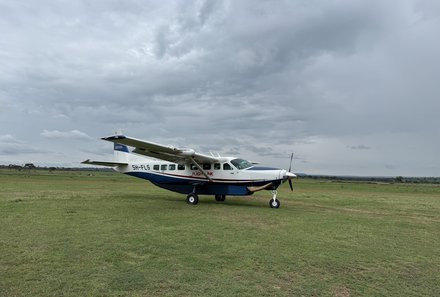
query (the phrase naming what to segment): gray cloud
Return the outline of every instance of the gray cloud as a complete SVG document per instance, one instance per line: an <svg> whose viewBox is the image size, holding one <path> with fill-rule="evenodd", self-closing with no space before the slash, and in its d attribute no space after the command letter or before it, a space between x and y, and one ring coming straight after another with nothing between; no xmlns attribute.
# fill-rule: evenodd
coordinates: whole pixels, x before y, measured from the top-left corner
<svg viewBox="0 0 440 297"><path fill-rule="evenodd" d="M40 133L40 135L46 138L55 139L72 139L70 138L77 139L82 139L89 140L92 138L85 133L78 130L64 131L53 130L53 131L44 130L44 131Z"/></svg>
<svg viewBox="0 0 440 297"><path fill-rule="evenodd" d="M16 139L16 138L9 134L4 134L6 135L0 135L0 143L5 144L18 144L22 143L22 142Z"/></svg>
<svg viewBox="0 0 440 297"><path fill-rule="evenodd" d="M437 135L440 86L437 82L440 67L438 30L440 10L436 1L423 0L379 1L228 1L167 1L166 5L156 1L94 2L43 1L38 4L4 1L0 5L0 102L0 135L13 135L41 148L50 139L49 153L34 155L41 162L76 162L88 157L86 152L100 152L103 144L89 139L107 135L120 128L129 135L167 143L217 151L239 153L243 157L283 167L292 151L299 155L298 171L314 173L401 175L438 175L440 165L434 161L440 145ZM4 149L1 163L10 160ZM82 148L87 138L94 147ZM382 164L397 164L393 168Z"/></svg>
<svg viewBox="0 0 440 297"><path fill-rule="evenodd" d="M368 150L372 149L371 147L363 144L361 144L357 145L347 146L347 148L354 150Z"/></svg>
<svg viewBox="0 0 440 297"><path fill-rule="evenodd" d="M23 141L17 139L13 136L9 134L4 135L0 135L0 156L11 156L27 154L43 154L47 152L47 151L37 148Z"/></svg>

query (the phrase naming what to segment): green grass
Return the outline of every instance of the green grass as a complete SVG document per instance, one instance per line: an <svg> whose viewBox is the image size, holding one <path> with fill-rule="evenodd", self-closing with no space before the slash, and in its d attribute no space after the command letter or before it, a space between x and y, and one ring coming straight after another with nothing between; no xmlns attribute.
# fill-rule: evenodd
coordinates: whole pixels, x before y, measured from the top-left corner
<svg viewBox="0 0 440 297"><path fill-rule="evenodd" d="M284 185L279 192L281 209L269 209L270 192L262 192L247 198L227 198L225 203L215 202L214 197L202 196L197 206L186 205L185 196L159 189L145 181L114 173L95 173L89 177L87 172L54 172L34 171L29 174L5 170L0 172L0 296L440 296L440 186L428 185L350 183L303 180L296 181L293 194Z"/></svg>

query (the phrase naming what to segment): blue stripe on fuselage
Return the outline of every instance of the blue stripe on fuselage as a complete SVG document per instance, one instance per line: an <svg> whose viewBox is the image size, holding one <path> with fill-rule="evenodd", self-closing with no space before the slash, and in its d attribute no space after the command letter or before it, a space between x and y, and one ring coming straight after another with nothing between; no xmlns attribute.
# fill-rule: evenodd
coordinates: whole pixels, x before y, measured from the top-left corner
<svg viewBox="0 0 440 297"><path fill-rule="evenodd" d="M253 193L249 191L245 185L216 184L208 183L200 184L195 186L188 184L181 184L177 185L173 184L160 184L152 183L157 186L171 191L183 194L187 194L191 193L195 190L196 194L207 195L216 195L223 194L221 195L239 196L243 196L252 195Z"/></svg>
<svg viewBox="0 0 440 297"><path fill-rule="evenodd" d="M273 189L275 189L281 184L281 180L263 181L244 181L216 182L211 183L206 180L193 179L184 177L180 178L163 174L159 174L150 172L129 172L126 174L136 177L148 180L157 186L169 190L180 193L187 194L192 192L195 185L197 194L215 195L220 194L238 196L251 195L252 193L246 188L249 186L261 186L271 182L273 185Z"/></svg>

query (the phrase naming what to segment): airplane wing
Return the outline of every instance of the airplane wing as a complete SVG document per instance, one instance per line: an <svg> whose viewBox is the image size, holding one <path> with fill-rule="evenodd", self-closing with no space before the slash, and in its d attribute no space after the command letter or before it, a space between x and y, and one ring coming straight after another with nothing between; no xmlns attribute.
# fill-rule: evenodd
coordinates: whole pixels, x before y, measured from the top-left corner
<svg viewBox="0 0 440 297"><path fill-rule="evenodd" d="M96 165L103 166L114 167L120 165L128 165L128 163L114 162L96 161L92 161L89 159L80 163L83 163L81 164Z"/></svg>
<svg viewBox="0 0 440 297"><path fill-rule="evenodd" d="M209 163L220 162L220 158L198 153L191 149L178 148L176 147L163 145L155 143L122 135L117 135L101 138L104 140L116 143L127 145L135 148L132 152L139 154L175 163L192 162L192 160L198 163Z"/></svg>

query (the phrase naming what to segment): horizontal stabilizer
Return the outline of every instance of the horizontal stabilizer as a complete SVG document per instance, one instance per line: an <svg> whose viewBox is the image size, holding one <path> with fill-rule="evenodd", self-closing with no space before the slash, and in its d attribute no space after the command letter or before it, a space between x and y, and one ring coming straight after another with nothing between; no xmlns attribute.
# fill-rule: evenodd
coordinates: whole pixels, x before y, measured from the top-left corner
<svg viewBox="0 0 440 297"><path fill-rule="evenodd" d="M80 163L84 164L93 165L105 166L112 167L119 166L128 165L128 163L116 162L97 161L92 161L89 159Z"/></svg>

